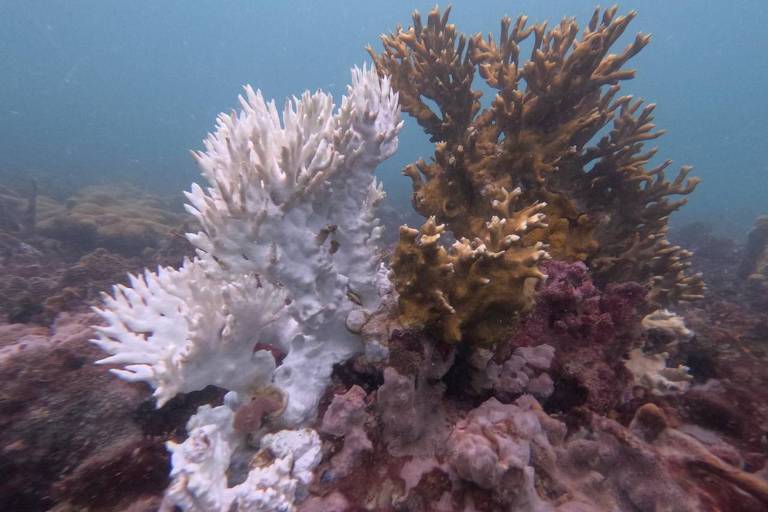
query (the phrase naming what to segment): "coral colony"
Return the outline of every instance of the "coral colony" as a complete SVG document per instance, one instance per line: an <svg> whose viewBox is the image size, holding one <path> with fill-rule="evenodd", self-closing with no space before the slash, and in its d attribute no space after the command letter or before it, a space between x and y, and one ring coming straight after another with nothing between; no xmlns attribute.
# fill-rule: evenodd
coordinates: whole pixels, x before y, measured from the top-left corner
<svg viewBox="0 0 768 512"><path fill-rule="evenodd" d="M352 70L352 82L338 107L321 91L288 100L282 110L246 86L238 113L222 114L203 151L193 153L207 183L187 191L188 209L200 228L186 236L197 251L178 268L164 267L133 276L103 300L95 343L110 355L98 361L124 380L148 383L160 408L178 395L214 386L227 391L218 405L203 405L188 419L186 440L168 441L172 468L161 508L171 511L516 510L524 511L755 510L768 506L768 482L749 470L738 450L704 429L682 429L672 405L691 389L693 377L679 356L695 336L675 310L704 296L702 276L690 271L692 253L667 241L667 221L698 183L684 166L670 182L666 176L670 161L651 166L656 150L645 145L663 134L652 125L654 105L620 94L620 83L635 76L625 64L651 41L641 33L619 54L610 51L636 14L616 15L616 8L595 12L583 31L569 18L552 27L504 17L498 37L464 36L448 20L450 9L413 16L413 26L383 36L383 53L368 48L375 67ZM376 208L385 193L372 172L397 150L401 109L412 116L436 144L432 162L418 161L404 169L413 182L413 205L427 219L419 229L402 225L395 249L382 248ZM765 280L766 222L759 221L743 272L758 288ZM482 109L476 74L494 91L491 103Z"/></svg>

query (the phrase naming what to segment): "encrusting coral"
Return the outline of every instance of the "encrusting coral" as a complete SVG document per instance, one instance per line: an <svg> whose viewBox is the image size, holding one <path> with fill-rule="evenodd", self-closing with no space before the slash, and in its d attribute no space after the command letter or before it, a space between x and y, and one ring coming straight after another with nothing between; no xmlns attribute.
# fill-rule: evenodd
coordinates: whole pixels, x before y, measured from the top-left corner
<svg viewBox="0 0 768 512"><path fill-rule="evenodd" d="M636 310L644 304L645 291L639 284L630 282L609 285L602 291L593 283L583 262L568 263L548 260L541 268L549 277L537 290L535 308L524 320L505 345L501 343L497 348L496 359L507 360L516 347L542 347L548 345L555 349L551 373L556 386L553 398L557 408L565 408L585 404L593 411L608 412L619 403L624 388L632 382L632 376L625 367L622 357L642 342L636 328L639 318Z"/></svg>
<svg viewBox="0 0 768 512"><path fill-rule="evenodd" d="M664 177L670 161L649 167L657 149L646 149L643 144L663 134L655 129L652 115L655 105L619 94L619 82L635 76L623 66L649 43L651 36L640 34L619 54L608 53L636 14L616 16L616 6L601 13L597 9L580 37L577 22L568 17L548 31L545 22L526 27L527 17L502 18L499 38L461 35L448 20L450 8L441 13L437 7L428 14L426 27L417 11L413 16L413 26L382 37L384 52L379 54L368 48L380 74L391 76L393 87L399 92L402 108L414 117L436 144L433 162L417 161L403 171L413 180L413 203L418 212L446 226L458 237L483 239L495 210L493 202L500 190L522 189L521 204L542 204L548 222L523 234L523 244L544 241L554 259L587 261L600 284L618 280L638 281L648 287L650 303L661 305L700 298L703 290L702 276L689 274L689 252L666 241L668 216L686 202L684 196L695 190L698 178L686 179L691 167L684 166L671 182ZM472 88L476 72L496 94L489 108L481 108L481 91ZM525 62L521 57L523 43L531 45L530 59Z"/></svg>

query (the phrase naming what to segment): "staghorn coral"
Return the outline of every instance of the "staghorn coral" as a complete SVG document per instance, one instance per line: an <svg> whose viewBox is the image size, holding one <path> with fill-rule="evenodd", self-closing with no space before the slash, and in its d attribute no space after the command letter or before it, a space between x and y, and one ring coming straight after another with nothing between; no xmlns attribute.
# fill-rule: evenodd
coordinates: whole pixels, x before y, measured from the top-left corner
<svg viewBox="0 0 768 512"><path fill-rule="evenodd" d="M459 239L448 250L439 243L445 228L431 216L419 231L403 226L400 230L400 239L392 259L395 287L399 294L401 321L408 326L424 327L434 332L438 338L449 343L456 343L463 340L482 345L498 341L503 333L510 328L519 312L524 311L532 305L534 285L545 276L538 268L538 263L548 256L541 243L524 244L521 237L529 230L543 226L542 204L535 204L517 211L512 210L513 203L521 194L520 188L509 192L502 188L499 192L501 198L493 201L494 214L479 237Z"/></svg>
<svg viewBox="0 0 768 512"><path fill-rule="evenodd" d="M635 72L623 66L651 40L641 33L619 55L608 52L635 16L635 11L618 17L613 6L601 14L597 9L580 37L577 21L568 17L548 31L545 22L527 27L527 17L502 18L499 38L461 35L448 20L450 8L441 13L437 7L428 14L426 27L417 11L413 16L413 26L382 37L384 52L379 54L368 48L380 74L391 76L394 89L399 90L402 108L416 119L436 144L433 162L418 161L403 170L413 180L413 203L418 212L448 226L457 237L482 237L493 211L493 190L522 188L522 204L544 203L548 222L525 234L525 242L546 241L553 258L588 261L601 284L620 278L646 284L651 302L661 305L700 298L704 286L700 276L688 273L690 253L666 240L668 216L687 202L684 196L695 190L698 178L686 179L691 167L684 166L671 182L664 176L670 161L649 168L657 149L646 149L643 144L663 134L655 129L652 115L655 105L619 94L619 82L633 77ZM481 109L481 91L472 88L476 72L496 94L489 108ZM524 60L521 47L524 43L532 46L529 60ZM434 102L440 111L433 110L428 102Z"/></svg>

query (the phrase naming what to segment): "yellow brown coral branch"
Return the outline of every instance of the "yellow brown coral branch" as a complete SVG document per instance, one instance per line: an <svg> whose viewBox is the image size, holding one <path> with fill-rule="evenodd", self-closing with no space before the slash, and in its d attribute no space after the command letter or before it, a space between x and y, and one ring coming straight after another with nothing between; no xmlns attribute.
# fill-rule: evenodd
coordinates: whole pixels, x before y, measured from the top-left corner
<svg viewBox="0 0 768 512"><path fill-rule="evenodd" d="M573 18L567 18L548 30L545 23L528 25L528 17L502 18L499 36L462 36L448 20L449 10L432 9L425 27L418 12L413 14L413 27L382 36L385 51L379 55L369 48L379 73L391 75L406 110L415 117L436 144L432 162L418 161L403 171L413 180L414 206L420 213L446 225L458 237L470 239L487 237L488 221L495 213L489 191L521 187L523 204L544 203L549 226L529 230L523 235L525 243L546 242L555 258L586 261L597 272L596 280L605 282L616 276L615 269L627 270L620 278L645 282L657 304L699 298L703 291L702 277L688 273L690 253L665 242L669 215L682 206L699 181L688 177L690 167L683 167L671 182L664 174L670 162L651 167L657 149L644 146L664 134L653 125L654 105L620 93L620 82L633 78L635 71L624 66L651 41L648 35L640 34L619 54L610 50L637 14L633 11L621 16L613 6L605 11L596 10L583 32ZM496 92L489 108L480 109L481 92L472 88L475 71ZM531 52L527 60L521 54L521 44L531 38ZM434 101L440 112L432 112L424 98ZM636 257L647 258L640 263L627 260Z"/></svg>
<svg viewBox="0 0 768 512"><path fill-rule="evenodd" d="M548 255L541 243L526 246L521 237L528 230L544 226L542 210L545 204L536 204L514 211L513 205L522 192L518 189L511 192L501 189L493 191L492 206L497 213L487 222L484 235L473 239L461 238L448 248L440 243L446 227L431 216L418 231L403 225L400 230L400 239L392 260L395 287L399 295L401 321L407 325L431 330L439 339L449 343L464 341L476 344L491 344L501 339L503 333L514 325L517 315L532 306L534 285L544 277L537 264Z"/></svg>

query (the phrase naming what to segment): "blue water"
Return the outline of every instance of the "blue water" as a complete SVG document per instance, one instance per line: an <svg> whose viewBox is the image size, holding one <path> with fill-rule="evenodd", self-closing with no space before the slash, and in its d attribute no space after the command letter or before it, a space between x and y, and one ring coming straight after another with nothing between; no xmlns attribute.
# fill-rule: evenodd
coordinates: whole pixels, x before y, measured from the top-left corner
<svg viewBox="0 0 768 512"><path fill-rule="evenodd" d="M185 188L198 174L187 150L200 147L218 112L234 107L241 85L248 82L278 100L306 89L322 88L340 97L351 65L368 60L363 48L368 42L380 50L378 34L391 31L398 22L407 26L414 7L426 13L434 4L421 1L362 2L358 1L93 0L0 0L0 170L9 174L41 176L42 193L46 180L74 184L128 180L170 194ZM659 141L661 157L695 165L695 174L705 179L676 221L702 220L715 222L720 230L739 236L758 214L768 213L768 166L765 159L768 111L764 88L768 80L768 3L763 0L716 1L702 0L637 0L621 4L620 13L634 8L640 12L617 51L638 31L653 33L653 43L631 62L639 76L624 85L624 90L657 103L657 124L669 133ZM531 22L574 15L584 24L592 13L592 1L454 1L452 20L465 33L497 31L501 15L529 14ZM420 156L431 156L431 146L414 122L407 118L398 154L379 169L391 202L408 205L411 182L400 174L401 167Z"/></svg>

